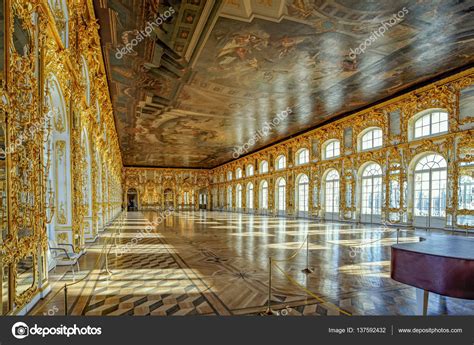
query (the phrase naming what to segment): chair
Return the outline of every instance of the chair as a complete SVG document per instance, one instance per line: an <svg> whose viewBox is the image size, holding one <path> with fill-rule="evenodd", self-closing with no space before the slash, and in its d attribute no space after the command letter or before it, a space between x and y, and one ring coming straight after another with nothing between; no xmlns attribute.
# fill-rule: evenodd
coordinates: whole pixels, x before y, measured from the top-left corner
<svg viewBox="0 0 474 345"><path fill-rule="evenodd" d="M57 266L69 266L71 267L74 279L75 279L75 275L74 266L77 265L77 271L80 271L79 261L80 255L73 252L74 248L72 244L60 244L50 239L48 243L50 251L52 254ZM65 248L59 247L61 246L71 247L72 252L68 252Z"/></svg>

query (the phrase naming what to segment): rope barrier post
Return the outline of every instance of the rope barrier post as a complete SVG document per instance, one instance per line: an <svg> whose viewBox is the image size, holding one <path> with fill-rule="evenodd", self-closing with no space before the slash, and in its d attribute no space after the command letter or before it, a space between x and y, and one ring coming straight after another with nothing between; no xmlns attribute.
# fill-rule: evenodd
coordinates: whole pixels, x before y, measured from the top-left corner
<svg viewBox="0 0 474 345"><path fill-rule="evenodd" d="M301 271L306 274L310 274L314 272L310 267L309 264L309 235L307 235L306 238L306 268L305 268Z"/></svg>
<svg viewBox="0 0 474 345"><path fill-rule="evenodd" d="M400 230L401 229L397 228L397 245L399 242L399 236Z"/></svg>
<svg viewBox="0 0 474 345"><path fill-rule="evenodd" d="M268 293L268 298L267 309L264 313L264 315L276 315L276 313L271 309L271 305L272 285L272 259L273 258L269 257L269 274Z"/></svg>
<svg viewBox="0 0 474 345"><path fill-rule="evenodd" d="M65 284L64 287L64 296L65 312L65 316L69 315L68 314L68 303L67 288L67 284Z"/></svg>

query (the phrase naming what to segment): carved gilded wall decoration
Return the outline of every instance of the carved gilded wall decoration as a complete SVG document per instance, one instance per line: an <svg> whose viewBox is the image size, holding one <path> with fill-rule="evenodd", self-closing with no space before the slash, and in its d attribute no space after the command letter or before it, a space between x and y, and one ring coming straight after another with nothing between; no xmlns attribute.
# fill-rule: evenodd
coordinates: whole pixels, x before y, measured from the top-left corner
<svg viewBox="0 0 474 345"><path fill-rule="evenodd" d="M42 288L47 287L48 277L44 269L48 239L46 224L52 214L60 226L52 239L62 243L73 244L77 253L84 249L84 217L86 213L82 197L84 168L82 163L83 156L78 128L85 126L89 137L101 160L100 173L93 170L92 175L100 176L101 182L98 187L92 187L92 196L98 195L94 189L102 189L101 197L96 201L102 209L108 223L120 211L122 203L122 161L112 111L105 72L99 47L98 30L91 1L65 2L66 7L50 8L46 0L34 2L23 0L7 0L6 12L8 27L5 51L9 51L8 62L1 97L9 100L6 110L8 125L6 147L14 147L6 157L9 171L8 188L11 207L7 216L9 225L7 238L0 246L4 253L3 264L8 265L13 277L12 284L8 288L13 301L8 312L19 312ZM52 77L56 81L64 99L64 112L51 108L50 93ZM26 262L31 267L32 277L30 286L18 280L17 266ZM83 53L89 67L88 84L82 74L79 52ZM99 104L101 116L87 103L83 93L86 88L90 90L91 104ZM46 199L53 195L56 202L50 203ZM49 151L47 143L50 139L54 141ZM48 179L52 179L53 188L48 188ZM54 114L50 122L50 113ZM56 137L51 132L58 133Z"/></svg>

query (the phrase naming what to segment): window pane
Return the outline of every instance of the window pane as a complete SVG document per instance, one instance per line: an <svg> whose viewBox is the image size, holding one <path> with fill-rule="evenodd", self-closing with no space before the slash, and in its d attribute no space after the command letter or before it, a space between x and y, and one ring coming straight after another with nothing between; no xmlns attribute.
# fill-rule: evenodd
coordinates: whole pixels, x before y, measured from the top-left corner
<svg viewBox="0 0 474 345"><path fill-rule="evenodd" d="M439 132L447 132L448 130L448 122L446 121L442 121L444 122L440 122L439 127Z"/></svg>

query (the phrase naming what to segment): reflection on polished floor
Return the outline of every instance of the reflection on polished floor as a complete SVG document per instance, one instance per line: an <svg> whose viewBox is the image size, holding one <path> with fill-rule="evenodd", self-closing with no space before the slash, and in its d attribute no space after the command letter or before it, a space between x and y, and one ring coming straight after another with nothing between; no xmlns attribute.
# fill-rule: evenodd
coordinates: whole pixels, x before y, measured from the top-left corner
<svg viewBox="0 0 474 345"><path fill-rule="evenodd" d="M286 275L274 267L272 277L272 308L293 315L415 315L415 289L390 279L390 245L396 243L397 233L395 229L376 225L340 223L217 212L177 212L161 218L157 212L145 212L130 212L107 228L98 241L89 247L81 260L82 272L74 277L78 283L68 288L68 310L71 315L228 315L257 314L265 311L268 300L268 259L271 255ZM64 314L64 293L55 293L67 282L73 282L72 274L59 269L49 272L54 290L32 310L31 314ZM431 294L428 314L433 315L474 315L474 302L449 298ZM453 236L446 233L404 229L399 232L399 241L419 241L419 237L440 236ZM301 271L307 266L305 237L308 236L309 265L314 272L307 275ZM99 258L100 252L107 253L109 274L106 270L104 256ZM160 223L149 232L145 226ZM284 261L297 251L297 255L289 261ZM78 280L90 271L83 281Z"/></svg>

